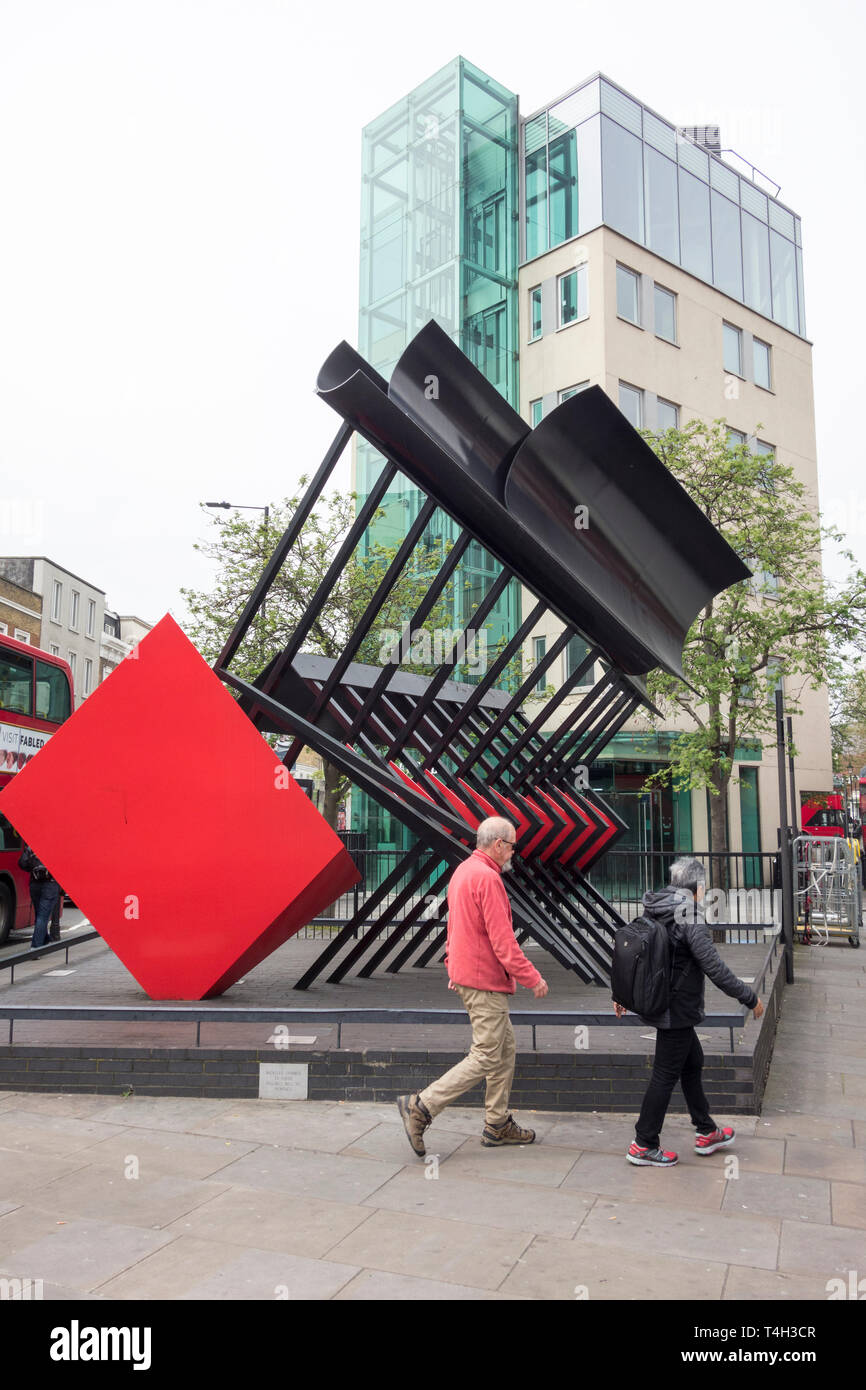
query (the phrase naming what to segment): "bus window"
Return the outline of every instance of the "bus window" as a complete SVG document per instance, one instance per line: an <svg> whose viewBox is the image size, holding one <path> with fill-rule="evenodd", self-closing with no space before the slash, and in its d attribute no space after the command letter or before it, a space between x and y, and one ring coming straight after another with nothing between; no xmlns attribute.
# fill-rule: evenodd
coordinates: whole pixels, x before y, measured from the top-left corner
<svg viewBox="0 0 866 1390"><path fill-rule="evenodd" d="M32 715L32 698L33 664L31 659L11 653L5 653L0 658L0 709L24 715Z"/></svg>
<svg viewBox="0 0 866 1390"><path fill-rule="evenodd" d="M11 824L6 817L0 814L0 850L20 850L24 847L21 837Z"/></svg>
<svg viewBox="0 0 866 1390"><path fill-rule="evenodd" d="M36 666L36 717L58 723L68 718L71 712L69 685L64 670L37 659Z"/></svg>

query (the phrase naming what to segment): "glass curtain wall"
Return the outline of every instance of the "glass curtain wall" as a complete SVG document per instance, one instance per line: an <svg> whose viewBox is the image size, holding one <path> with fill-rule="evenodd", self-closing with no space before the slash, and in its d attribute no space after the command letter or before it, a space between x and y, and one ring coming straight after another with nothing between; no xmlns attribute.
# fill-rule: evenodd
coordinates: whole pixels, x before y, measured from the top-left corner
<svg viewBox="0 0 866 1390"><path fill-rule="evenodd" d="M408 342L433 318L517 410L519 405L518 370L517 97L459 57L366 127L363 133L363 160L359 345L361 353L387 379ZM453 628L462 627L496 579L501 567L479 544L471 544L450 589ZM397 547L420 508L424 495L402 478L386 493L379 518L368 528L365 544ZM407 842L401 827L356 792L353 796L353 825L368 832L368 846ZM498 602L486 623L488 652L509 638L520 624L520 588L514 582ZM377 478L384 460L370 446L356 438L355 483L359 507ZM437 512L423 539L429 545L450 546L458 530L443 512ZM477 672L457 667L455 679L478 680Z"/></svg>
<svg viewBox="0 0 866 1390"><path fill-rule="evenodd" d="M798 334L805 336L800 219L729 165L716 158L605 79L595 79L523 124L523 252L526 262L569 239L604 223Z"/></svg>

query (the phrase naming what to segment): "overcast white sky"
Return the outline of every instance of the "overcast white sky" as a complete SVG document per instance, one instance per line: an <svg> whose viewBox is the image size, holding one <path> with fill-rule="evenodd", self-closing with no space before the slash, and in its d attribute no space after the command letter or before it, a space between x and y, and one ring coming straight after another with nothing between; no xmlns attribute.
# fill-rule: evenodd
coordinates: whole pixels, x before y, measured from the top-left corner
<svg viewBox="0 0 866 1390"><path fill-rule="evenodd" d="M517 93L525 115L599 68L676 124L720 122L723 139L782 185L780 197L802 216L808 330L813 341L822 504L866 566L866 474L864 470L861 245L866 224L866 157L862 103L866 9L854 0L744 0L701 6L631 0L478 6L454 2L298 5L281 0L0 0L0 548L5 554L43 553L106 591L109 606L155 621L169 610L181 617L180 586L206 584L208 571L192 547L207 529L196 504L214 499L253 504L278 501L322 457L338 420L313 394L318 366L341 337L357 342L360 134L362 126L459 52Z"/></svg>

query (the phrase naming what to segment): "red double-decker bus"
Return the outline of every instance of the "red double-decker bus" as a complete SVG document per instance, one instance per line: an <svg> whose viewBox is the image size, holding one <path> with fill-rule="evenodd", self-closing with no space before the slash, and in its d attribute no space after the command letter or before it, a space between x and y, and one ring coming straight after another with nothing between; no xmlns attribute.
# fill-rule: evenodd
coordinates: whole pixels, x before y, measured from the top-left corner
<svg viewBox="0 0 866 1390"><path fill-rule="evenodd" d="M22 846L21 838L2 813L2 791L72 712L73 694L71 671L67 663L58 657L0 633L0 943L4 942L12 930L26 928L30 920L29 876L18 868L17 862Z"/></svg>

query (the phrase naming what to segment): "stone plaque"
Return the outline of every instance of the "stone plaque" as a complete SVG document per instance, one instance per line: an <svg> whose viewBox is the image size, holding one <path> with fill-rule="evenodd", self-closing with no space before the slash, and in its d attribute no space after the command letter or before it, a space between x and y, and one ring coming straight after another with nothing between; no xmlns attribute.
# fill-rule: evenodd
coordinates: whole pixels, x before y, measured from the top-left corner
<svg viewBox="0 0 866 1390"><path fill-rule="evenodd" d="M308 1095L308 1064L302 1064L262 1062L259 1068L259 1098L285 1100L306 1100Z"/></svg>

